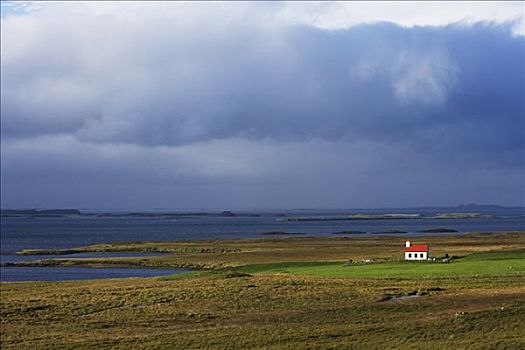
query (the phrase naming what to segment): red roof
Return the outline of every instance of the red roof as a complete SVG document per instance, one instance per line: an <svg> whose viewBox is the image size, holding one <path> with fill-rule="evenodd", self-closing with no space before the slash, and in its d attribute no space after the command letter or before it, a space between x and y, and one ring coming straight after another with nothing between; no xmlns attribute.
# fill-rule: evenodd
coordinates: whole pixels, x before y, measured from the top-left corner
<svg viewBox="0 0 525 350"><path fill-rule="evenodd" d="M414 245L410 247L405 248L405 252L428 252L428 245L424 244L426 245Z"/></svg>

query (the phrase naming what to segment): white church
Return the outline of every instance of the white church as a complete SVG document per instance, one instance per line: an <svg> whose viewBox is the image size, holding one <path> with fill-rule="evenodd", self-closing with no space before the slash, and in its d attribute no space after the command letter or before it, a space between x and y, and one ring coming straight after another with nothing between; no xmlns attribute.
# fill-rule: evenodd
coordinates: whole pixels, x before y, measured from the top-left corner
<svg viewBox="0 0 525 350"><path fill-rule="evenodd" d="M405 248L405 260L427 260L429 256L429 249L427 244L417 245L411 245L411 241L406 241Z"/></svg>

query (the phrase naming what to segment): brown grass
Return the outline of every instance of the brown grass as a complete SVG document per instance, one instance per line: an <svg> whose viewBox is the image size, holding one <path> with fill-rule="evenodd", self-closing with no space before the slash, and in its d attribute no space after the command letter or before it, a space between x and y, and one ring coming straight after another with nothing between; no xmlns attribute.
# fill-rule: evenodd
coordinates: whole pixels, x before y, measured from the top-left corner
<svg viewBox="0 0 525 350"><path fill-rule="evenodd" d="M0 283L1 349L412 349L525 349L525 275L511 275L470 277L360 279L282 274L258 274L244 276L219 272L206 272L193 277L54 282ZM383 257L398 253L405 239L390 237L367 238L304 238L179 243L150 243L154 246L233 249L229 253L206 252L166 257L166 264L195 263L213 266L234 265L250 263L361 258L373 256ZM514 234L444 236L418 239L432 244L435 254L452 253L458 254L495 249L509 250L525 247L523 235ZM418 291L426 296L400 301L383 301L386 295L406 295Z"/></svg>
<svg viewBox="0 0 525 350"><path fill-rule="evenodd" d="M142 242L100 245L78 248L83 251L156 251L169 252L177 254L152 257L79 259L60 259L37 263L45 265L97 265L112 264L153 267L219 268L262 263L311 261L339 261L378 258L401 259L403 255L404 241L409 239L415 242L424 242L430 244L432 256L451 255L462 255L474 252L500 250L505 249L509 250L525 247L525 233L510 233L442 235L411 237L378 236L356 237L295 237L276 239L250 239L179 242Z"/></svg>

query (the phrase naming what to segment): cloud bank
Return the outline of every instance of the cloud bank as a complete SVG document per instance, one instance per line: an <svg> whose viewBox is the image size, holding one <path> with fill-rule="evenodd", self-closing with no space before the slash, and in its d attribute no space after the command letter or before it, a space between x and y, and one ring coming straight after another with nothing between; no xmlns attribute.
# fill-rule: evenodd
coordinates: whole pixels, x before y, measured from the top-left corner
<svg viewBox="0 0 525 350"><path fill-rule="evenodd" d="M32 10L2 17L1 58L2 206L167 207L367 207L453 204L476 201L515 205L525 204L523 178L525 174L525 39L516 28L524 14L508 3L491 12L482 4L477 17L444 19L438 14L427 22L419 9L409 18L394 14L389 24L378 3L371 7L357 4L197 3L110 3L62 3L38 4Z"/></svg>

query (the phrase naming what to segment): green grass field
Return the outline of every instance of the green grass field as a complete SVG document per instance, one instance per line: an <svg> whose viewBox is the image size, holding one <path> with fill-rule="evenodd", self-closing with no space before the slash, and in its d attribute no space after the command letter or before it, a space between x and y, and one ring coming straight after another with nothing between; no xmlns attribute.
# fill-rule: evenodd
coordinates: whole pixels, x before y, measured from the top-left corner
<svg viewBox="0 0 525 350"><path fill-rule="evenodd" d="M240 268L240 271L248 273L288 273L304 275L311 275L329 277L368 278L424 278L458 276L520 275L525 275L525 251L511 251L509 252L489 252L472 254L455 260L449 263L431 262L404 261L369 263L358 265L349 265L342 262L303 262L260 264L251 265Z"/></svg>

